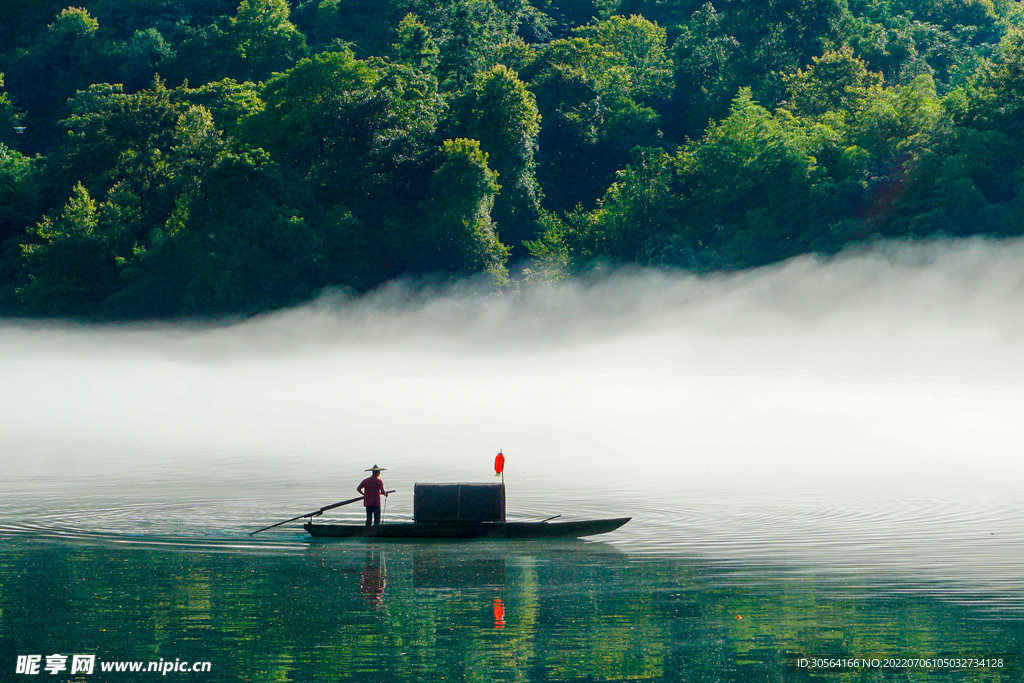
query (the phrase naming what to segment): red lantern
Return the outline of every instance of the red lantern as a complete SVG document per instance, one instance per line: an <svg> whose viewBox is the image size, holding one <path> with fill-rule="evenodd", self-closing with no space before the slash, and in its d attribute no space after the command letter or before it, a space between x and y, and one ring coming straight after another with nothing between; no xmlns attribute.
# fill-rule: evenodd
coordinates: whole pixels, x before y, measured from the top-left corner
<svg viewBox="0 0 1024 683"><path fill-rule="evenodd" d="M505 464L505 458L502 452L499 452L495 458L494 467L497 476L501 475L503 472Z"/></svg>

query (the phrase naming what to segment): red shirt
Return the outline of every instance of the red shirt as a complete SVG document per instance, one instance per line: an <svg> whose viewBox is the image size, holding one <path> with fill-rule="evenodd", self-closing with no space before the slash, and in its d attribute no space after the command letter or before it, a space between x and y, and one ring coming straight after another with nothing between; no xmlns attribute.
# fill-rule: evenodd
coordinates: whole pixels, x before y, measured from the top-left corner
<svg viewBox="0 0 1024 683"><path fill-rule="evenodd" d="M383 481L378 477L370 476L363 480L357 487L357 491L363 494L364 498L364 507L380 507L380 495L385 491Z"/></svg>

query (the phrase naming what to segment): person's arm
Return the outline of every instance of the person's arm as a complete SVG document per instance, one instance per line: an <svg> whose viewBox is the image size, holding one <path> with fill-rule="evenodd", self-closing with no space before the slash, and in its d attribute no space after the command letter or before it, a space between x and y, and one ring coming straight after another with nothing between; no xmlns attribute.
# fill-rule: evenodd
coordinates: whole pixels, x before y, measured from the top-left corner
<svg viewBox="0 0 1024 683"><path fill-rule="evenodd" d="M382 481L383 480L378 480L378 484L380 492L381 493L383 494L385 498L388 497L388 494Z"/></svg>
<svg viewBox="0 0 1024 683"><path fill-rule="evenodd" d="M365 495L364 490L364 483L362 482L357 486L356 491L362 495Z"/></svg>

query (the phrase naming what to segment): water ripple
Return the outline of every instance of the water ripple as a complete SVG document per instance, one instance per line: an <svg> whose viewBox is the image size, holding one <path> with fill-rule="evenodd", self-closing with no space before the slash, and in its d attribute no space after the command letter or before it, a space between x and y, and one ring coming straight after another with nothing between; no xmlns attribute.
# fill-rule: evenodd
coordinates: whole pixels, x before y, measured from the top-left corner
<svg viewBox="0 0 1024 683"><path fill-rule="evenodd" d="M811 580L829 582L837 593L928 591L956 603L980 604L1003 613L1024 614L1024 507L1013 501L910 497L816 498L776 491L766 495L694 494L673 500L665 496L636 497L622 493L567 487L553 497L550 488L523 486L509 502L509 518L538 520L560 513L565 520L632 515L633 521L618 531L592 540L613 546L641 561L669 558L698 558L728 571L735 581ZM0 506L0 536L218 552L287 552L307 546L300 520L251 536L256 529L317 508L319 503L300 502L295 495L253 492L251 497L140 502L71 496L57 485L30 495L8 495ZM325 520L361 522L362 509L356 506L327 513ZM395 501L385 520L406 522L411 517L407 502ZM320 491L316 500L328 500L331 492Z"/></svg>

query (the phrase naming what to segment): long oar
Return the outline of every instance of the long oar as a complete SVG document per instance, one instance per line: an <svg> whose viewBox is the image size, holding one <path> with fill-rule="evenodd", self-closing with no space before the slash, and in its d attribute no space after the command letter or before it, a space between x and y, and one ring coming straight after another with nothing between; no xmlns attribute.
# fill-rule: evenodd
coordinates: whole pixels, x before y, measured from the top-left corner
<svg viewBox="0 0 1024 683"><path fill-rule="evenodd" d="M307 517L319 516L324 512L331 509L363 500L363 496L359 496L351 499L335 503L321 508L317 511L301 515L260 529L249 534L254 535L261 532L284 524L290 522Z"/></svg>

